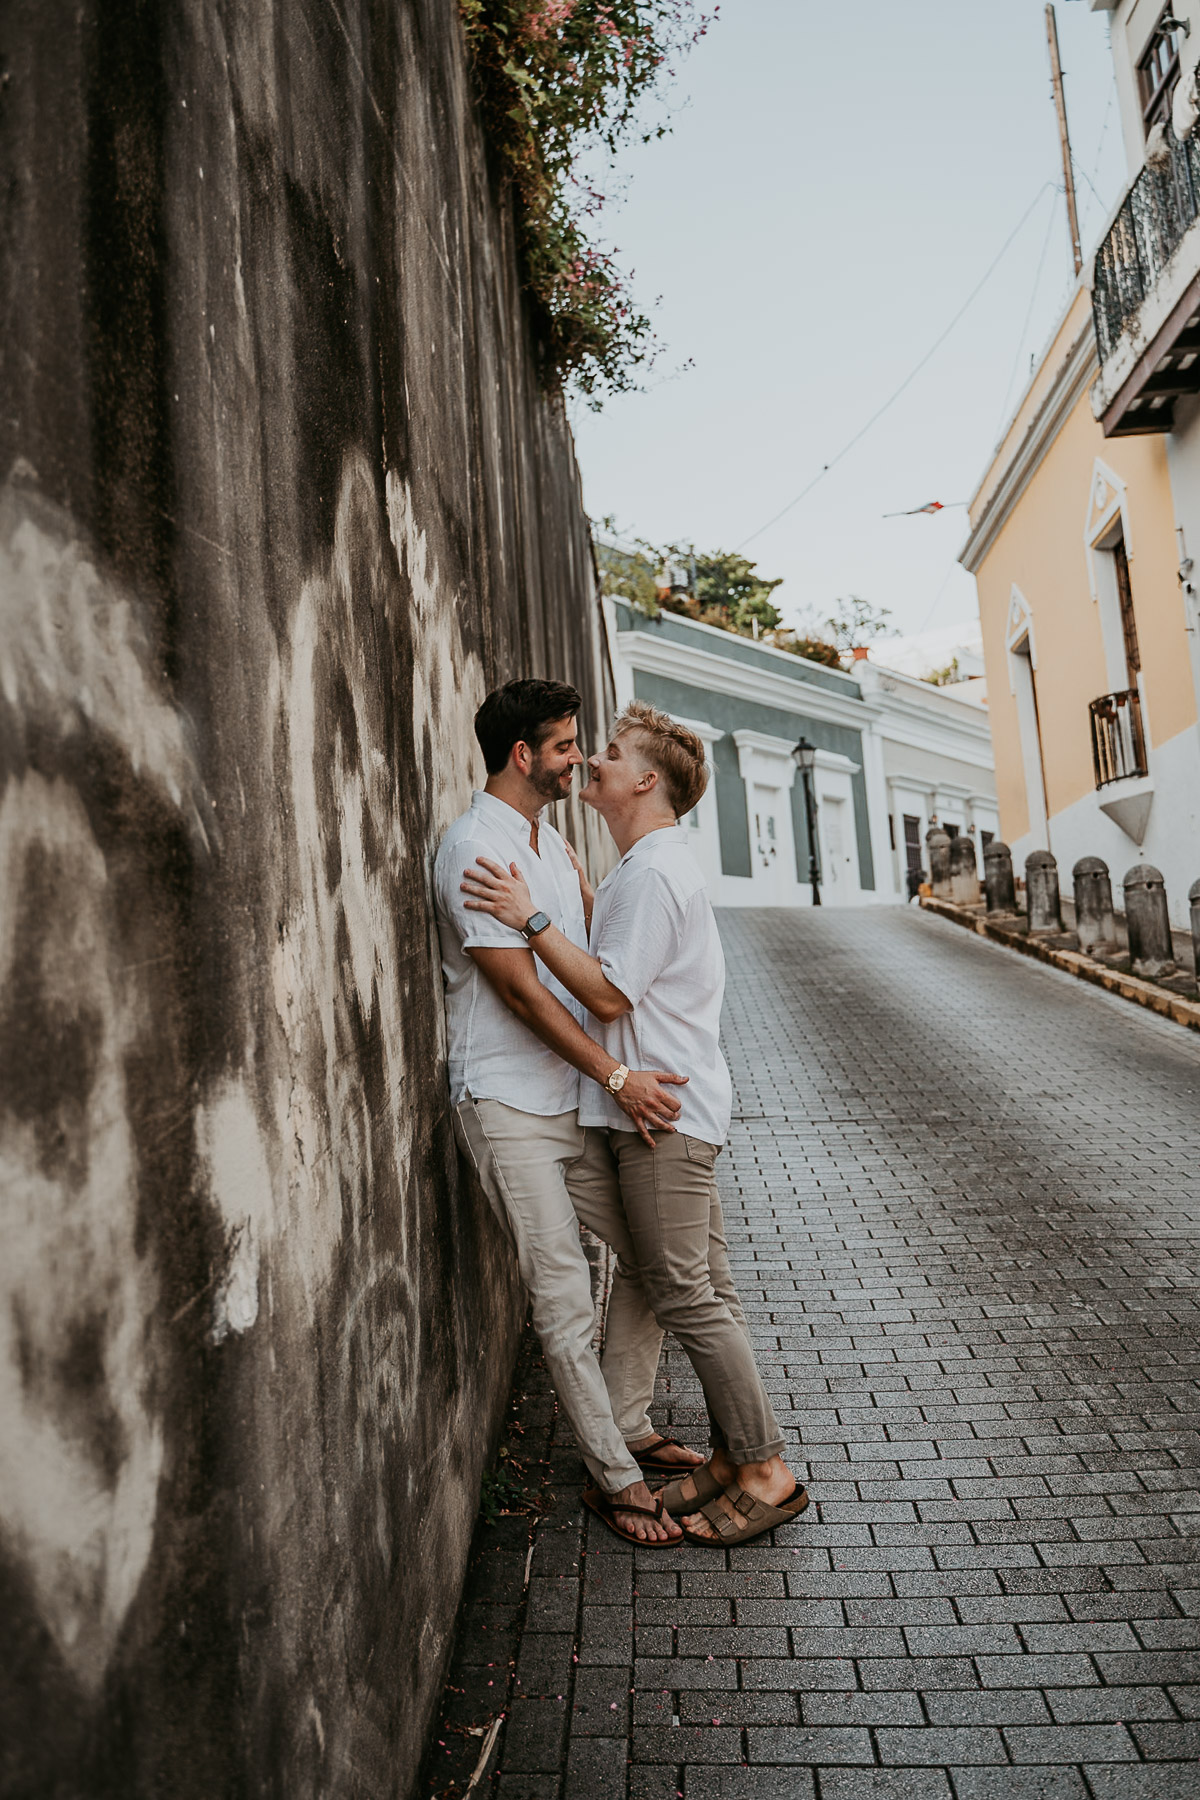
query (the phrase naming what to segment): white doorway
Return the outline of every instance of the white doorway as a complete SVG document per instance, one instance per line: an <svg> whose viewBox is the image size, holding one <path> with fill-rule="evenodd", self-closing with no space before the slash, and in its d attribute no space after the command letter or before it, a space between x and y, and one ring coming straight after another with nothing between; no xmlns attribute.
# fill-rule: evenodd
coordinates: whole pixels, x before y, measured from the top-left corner
<svg viewBox="0 0 1200 1800"><path fill-rule="evenodd" d="M789 741L747 729L732 733L737 748L740 772L745 786L752 884L751 904L767 906L794 905L798 900L791 804L796 770Z"/></svg>
<svg viewBox="0 0 1200 1800"><path fill-rule="evenodd" d="M831 901L844 899L846 890L852 883L852 861L848 827L848 806L844 797L826 794L821 797L819 818L822 859L822 877Z"/></svg>
<svg viewBox="0 0 1200 1800"><path fill-rule="evenodd" d="M762 885L762 904L792 903L796 877L789 790L755 781L750 784L752 854L755 880Z"/></svg>

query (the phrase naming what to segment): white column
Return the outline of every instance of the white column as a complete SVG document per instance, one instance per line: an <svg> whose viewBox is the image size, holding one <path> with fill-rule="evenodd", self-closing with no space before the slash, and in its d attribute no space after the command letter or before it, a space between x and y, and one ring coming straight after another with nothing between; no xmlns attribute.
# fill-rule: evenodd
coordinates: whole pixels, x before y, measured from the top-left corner
<svg viewBox="0 0 1200 1800"><path fill-rule="evenodd" d="M903 900L903 888L897 888L888 824L890 798L885 774L882 736L875 725L863 730L861 737L869 830L875 874L875 898L883 904Z"/></svg>

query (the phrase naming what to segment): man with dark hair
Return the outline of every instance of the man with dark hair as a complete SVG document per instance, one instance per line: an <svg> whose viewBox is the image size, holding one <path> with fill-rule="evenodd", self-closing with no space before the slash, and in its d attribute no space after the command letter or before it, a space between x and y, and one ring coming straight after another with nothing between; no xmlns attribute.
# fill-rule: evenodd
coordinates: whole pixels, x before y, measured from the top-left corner
<svg viewBox="0 0 1200 1800"><path fill-rule="evenodd" d="M689 1070L676 1130L643 1143L599 1087L588 1085L579 1105L588 1147L566 1176L579 1216L616 1249L620 1260L610 1302L604 1370L617 1424L630 1444L643 1445L652 1429L648 1412L664 1327L674 1332L700 1378L710 1418L712 1453L704 1467L682 1472L660 1495L666 1511L683 1520L688 1541L724 1550L792 1521L808 1506L808 1496L783 1460L784 1440L761 1374L730 1268L715 1167L731 1118L732 1085L718 1039L726 968L712 907L679 819L698 803L708 781L704 744L693 731L644 701L633 701L616 721L606 752L591 758L583 799L606 821L622 859L597 890L582 895L591 917L589 949L531 914L532 901L517 861L496 859L464 873L467 910L539 928L530 936L541 966L588 1008L588 1026L610 1052L677 1060Z"/></svg>
<svg viewBox="0 0 1200 1800"><path fill-rule="evenodd" d="M589 1270L564 1174L585 1152L585 1135L578 1121L581 1074L605 1090L633 1128L651 1145L651 1131L670 1132L680 1108L671 1086L687 1079L665 1071L631 1071L583 1031L584 1008L552 974L539 968L530 947L533 934L553 922L570 942L586 950L587 934L578 868L561 836L540 817L546 804L566 797L583 758L576 737L580 694L565 684L522 679L488 694L474 724L488 770L487 782L443 838L435 866L436 908L446 992L449 1069L456 1135L516 1253L552 1381L600 1494L597 1509L621 1536L640 1542L675 1541L680 1530L652 1500L638 1463L618 1430L593 1343L594 1317ZM464 906L461 872L481 855L506 866L520 855L534 912L517 929Z"/></svg>
<svg viewBox="0 0 1200 1800"><path fill-rule="evenodd" d="M513 681L489 693L475 715L474 728L489 776L499 776L504 770L517 741L527 741L535 752L539 749L551 725L577 717L583 698L573 686L558 682L531 678ZM550 787L543 797L552 801L562 797L564 791L554 775L544 776Z"/></svg>

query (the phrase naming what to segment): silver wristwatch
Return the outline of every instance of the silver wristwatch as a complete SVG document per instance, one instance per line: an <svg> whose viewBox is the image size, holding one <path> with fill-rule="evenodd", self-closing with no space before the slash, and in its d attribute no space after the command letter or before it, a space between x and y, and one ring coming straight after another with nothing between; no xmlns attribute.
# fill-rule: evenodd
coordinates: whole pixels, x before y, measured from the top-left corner
<svg viewBox="0 0 1200 1800"><path fill-rule="evenodd" d="M552 923L550 916L541 910L531 915L520 929L524 938L528 941L545 929Z"/></svg>
<svg viewBox="0 0 1200 1800"><path fill-rule="evenodd" d="M630 1070L624 1065L619 1064L610 1074L605 1083L607 1090L614 1095L620 1092L629 1076Z"/></svg>

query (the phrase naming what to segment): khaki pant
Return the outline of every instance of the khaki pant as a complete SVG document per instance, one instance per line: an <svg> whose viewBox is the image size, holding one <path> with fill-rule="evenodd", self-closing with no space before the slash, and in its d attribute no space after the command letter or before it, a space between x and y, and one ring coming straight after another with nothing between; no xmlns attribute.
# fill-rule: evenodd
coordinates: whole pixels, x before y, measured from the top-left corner
<svg viewBox="0 0 1200 1800"><path fill-rule="evenodd" d="M658 1133L653 1151L635 1132L588 1128L585 1154L566 1169L567 1185L579 1219L614 1248L619 1259L609 1307L603 1365L617 1427L626 1439L637 1443L653 1431L648 1415L663 1332L669 1329L688 1355L704 1389L714 1444L726 1449L736 1463L759 1462L782 1452L784 1442L754 1359L746 1323L731 1275L715 1173L716 1147L681 1133Z"/></svg>
<svg viewBox="0 0 1200 1800"><path fill-rule="evenodd" d="M533 1324L541 1342L550 1377L592 1477L610 1494L643 1479L614 1421L612 1408L592 1342L595 1319L589 1267L580 1238L578 1221L565 1185L565 1171L584 1151L584 1134L575 1112L547 1117L526 1114L495 1100L465 1098L455 1110L456 1135L517 1255L519 1270L530 1297Z"/></svg>

